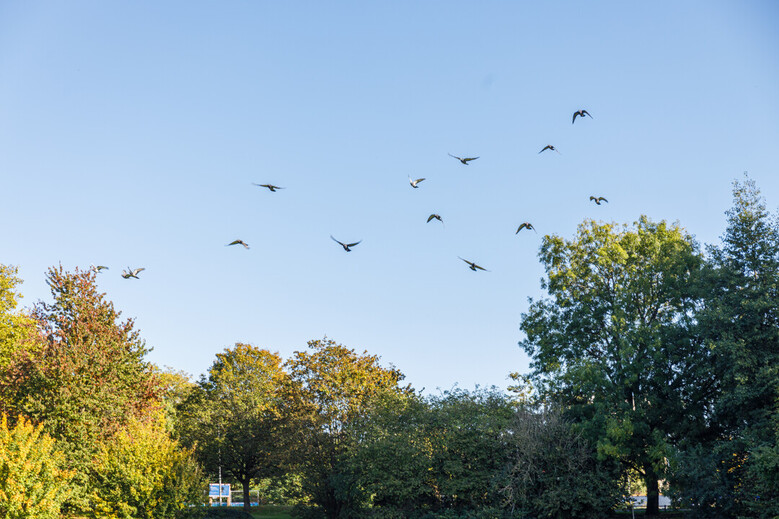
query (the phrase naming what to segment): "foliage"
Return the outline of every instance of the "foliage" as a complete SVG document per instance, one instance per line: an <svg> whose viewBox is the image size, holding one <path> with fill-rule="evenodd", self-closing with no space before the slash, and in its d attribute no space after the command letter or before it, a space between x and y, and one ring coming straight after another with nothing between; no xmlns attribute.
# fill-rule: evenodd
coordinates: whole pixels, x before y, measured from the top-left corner
<svg viewBox="0 0 779 519"><path fill-rule="evenodd" d="M700 418L699 405L711 389L710 381L701 378L708 368L708 354L691 332L692 317L697 301L689 288L700 270L701 258L693 239L677 226L653 222L642 216L632 229L588 221L580 225L576 239L568 241L556 236L545 236L540 253L548 277L542 284L552 298L531 303L528 313L522 316L521 328L528 337L520 344L532 358L532 382L543 398L559 401L587 438L596 443L600 456L617 460L640 473L647 483L650 512L657 511L658 480L663 473L671 444L681 438Z"/></svg>
<svg viewBox="0 0 779 519"><path fill-rule="evenodd" d="M203 479L192 455L169 437L163 414L159 413L151 419L142 420L134 419L123 429L101 446L91 471L90 516L120 519L178 517L185 515L189 505L202 501Z"/></svg>
<svg viewBox="0 0 779 519"><path fill-rule="evenodd" d="M626 489L620 485L617 465L612 460L599 461L595 452L584 439L556 410L533 413L523 409L517 413L508 434L511 450L511 459L505 491L508 508L522 517L546 518L567 517L603 517L624 499Z"/></svg>
<svg viewBox="0 0 779 519"><path fill-rule="evenodd" d="M671 495L675 503L682 508L689 510L690 519L722 519L734 516L736 499L735 495L736 481L735 475L739 462L738 458L723 445L706 445L695 444L686 446L671 458Z"/></svg>
<svg viewBox="0 0 779 519"><path fill-rule="evenodd" d="M212 475L221 467L227 475L243 485L244 505L248 512L250 504L249 495L251 481L279 475L285 456L282 409L286 379L278 354L238 342L232 350L228 349L219 354L209 370L207 378L203 377L199 384L179 407L180 434L183 442L193 447L199 460Z"/></svg>
<svg viewBox="0 0 779 519"><path fill-rule="evenodd" d="M428 399L409 394L386 394L376 400L368 413L350 426L351 445L344 460L355 478L355 484L369 496L373 516L383 517L449 513L476 514L487 509L498 510L502 503L501 480L508 457L506 432L514 414L514 407L504 395L493 389L469 392L456 389Z"/></svg>
<svg viewBox="0 0 779 519"><path fill-rule="evenodd" d="M151 418L143 420L133 419L119 432L101 446L91 472L91 504L89 515L96 518L133 519L173 518L185 515L189 506L202 501L203 479L191 452L182 448L170 438L162 412Z"/></svg>
<svg viewBox="0 0 779 519"><path fill-rule="evenodd" d="M96 288L94 271L65 272L61 267L48 269L47 279L53 298L53 303L38 303L33 314L45 339L41 347L20 353L7 370L8 376L3 387L4 399L15 413L25 415L44 426L44 430L57 440L75 473L73 483L76 488L70 503L77 508L86 506L87 474L94 455L101 445L134 417L144 415L159 405L158 385L149 364L143 360L147 351L131 319L119 322L120 315Z"/></svg>
<svg viewBox="0 0 779 519"><path fill-rule="evenodd" d="M705 415L706 427L689 435L680 448L673 476L678 498L701 517L722 516L772 517L777 508L769 489L779 485L772 467L776 441L774 425L777 415L776 397L779 393L779 225L769 212L754 182L748 178L733 184L733 207L726 213L728 225L720 247L708 247L709 256L701 291L703 304L696 313L699 334L707 346L715 389Z"/></svg>
<svg viewBox="0 0 779 519"><path fill-rule="evenodd" d="M22 281L16 276L18 268L0 264L0 412L7 413L14 411L12 403L9 399L9 387L14 378L14 373L9 369L15 357L25 350L36 351L39 345L38 336L34 319L24 313L15 311L19 300L22 296L16 292L16 288Z"/></svg>
<svg viewBox="0 0 779 519"><path fill-rule="evenodd" d="M303 493L302 488L302 479L300 475L293 472L288 472L277 477L269 478L263 478L255 482L252 490L258 492L259 501L261 504L280 505L295 505L306 501L306 497Z"/></svg>
<svg viewBox="0 0 779 519"><path fill-rule="evenodd" d="M361 499L359 489L352 486L352 479L339 468L339 459L347 448L345 428L365 413L373 399L384 393L401 393L408 390L397 385L405 377L399 370L380 366L378 357L353 351L326 338L308 342L309 351L295 352L286 364L292 382L288 391L288 400L294 409L298 426L294 452L298 469L303 478L303 490L311 496L312 501L328 518L338 517L342 510L357 508L356 502Z"/></svg>
<svg viewBox="0 0 779 519"><path fill-rule="evenodd" d="M0 370L7 367L13 355L23 342L31 339L34 334L34 321L28 316L21 313L14 313L21 295L15 292L16 286L22 282L17 276L17 268L0 264Z"/></svg>
<svg viewBox="0 0 779 519"><path fill-rule="evenodd" d="M166 422L172 433L176 433L180 427L177 427L178 418L177 414L178 410L183 404L196 386L190 379L190 375L183 371L174 369L166 366L164 370L154 366L154 371L157 377L166 417Z"/></svg>
<svg viewBox="0 0 779 519"><path fill-rule="evenodd" d="M754 517L762 519L774 519L779 516L779 441L775 441L773 445L761 445L751 452L743 484L740 488L743 503L749 517Z"/></svg>
<svg viewBox="0 0 779 519"><path fill-rule="evenodd" d="M63 469L64 457L55 447L55 441L42 431L42 426L34 427L30 422L23 418L17 421L15 427L9 429L6 415L0 417L0 519L51 519L60 517L60 506L70 493L69 487L70 473Z"/></svg>

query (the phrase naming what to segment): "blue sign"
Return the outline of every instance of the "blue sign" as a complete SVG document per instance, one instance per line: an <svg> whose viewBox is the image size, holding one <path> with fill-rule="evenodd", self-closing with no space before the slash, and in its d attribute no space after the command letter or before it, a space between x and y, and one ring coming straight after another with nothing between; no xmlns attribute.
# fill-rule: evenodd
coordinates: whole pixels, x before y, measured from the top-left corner
<svg viewBox="0 0 779 519"><path fill-rule="evenodd" d="M220 484L209 484L209 497L220 497ZM230 484L221 484L221 496L226 497L230 496Z"/></svg>

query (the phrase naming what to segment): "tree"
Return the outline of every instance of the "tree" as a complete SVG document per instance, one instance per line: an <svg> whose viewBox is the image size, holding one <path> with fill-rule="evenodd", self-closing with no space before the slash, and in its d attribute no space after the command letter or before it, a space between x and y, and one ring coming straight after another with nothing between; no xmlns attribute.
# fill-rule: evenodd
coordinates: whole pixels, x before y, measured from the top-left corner
<svg viewBox="0 0 779 519"><path fill-rule="evenodd" d="M350 479L344 475L340 460L347 447L346 427L366 412L372 400L382 394L408 392L409 388L401 388L398 384L405 377L399 370L380 366L378 357L365 353L359 354L326 338L308 342L309 351L297 352L286 363L292 382L289 397L297 410L299 429L295 460L303 477L303 487L311 496L313 502L320 507L327 517L336 518L342 511L354 506L359 494L358 490L349 484Z"/></svg>
<svg viewBox="0 0 779 519"><path fill-rule="evenodd" d="M3 397L14 413L29 417L36 423L42 423L45 431L57 440L75 474L73 482L76 489L69 504L77 508L86 508L87 474L100 445L127 424L130 419L146 415L160 405L158 384L150 366L144 359L147 350L131 319L119 322L120 314L96 287L94 271L67 272L60 266L48 270L47 279L54 302L37 304L32 314L43 337L42 346L20 352L7 369L9 376L2 387Z"/></svg>
<svg viewBox="0 0 779 519"><path fill-rule="evenodd" d="M690 289L700 269L702 258L692 238L676 225L653 222L642 216L632 229L588 221L580 225L575 240L568 241L556 236L545 236L539 255L548 275L542 284L552 298L531 303L528 313L523 315L520 327L527 337L520 344L532 358L532 382L542 395L563 405L567 416L577 422L587 438L596 443L600 455L616 459L641 474L647 486L647 514L658 513L659 478L664 474L669 447L700 421L700 408L713 384L711 380L701 379L710 356L691 332L697 299Z"/></svg>
<svg viewBox="0 0 779 519"><path fill-rule="evenodd" d="M63 455L56 449L54 440L43 432L41 425L35 426L23 418L17 421L15 427L9 429L6 415L0 416L0 519L56 519L60 517L60 506L70 493L69 483L72 474L64 469L65 461Z"/></svg>
<svg viewBox="0 0 779 519"><path fill-rule="evenodd" d="M673 475L679 488L678 498L702 517L729 517L742 514L759 516L758 509L777 510L779 497L765 489L776 486L776 480L762 481L760 474L777 474L772 468L777 450L776 424L779 420L777 401L779 394L779 227L774 216L769 213L754 181L747 178L733 183L733 207L727 211L727 227L720 247L710 246L701 292L703 303L696 313L699 334L710 353L710 369L716 382L706 419L706 425L681 446Z"/></svg>
<svg viewBox="0 0 779 519"><path fill-rule="evenodd" d="M239 342L235 347L218 354L208 373L179 408L178 416L182 441L187 445L193 446L199 460L212 475L221 470L242 485L244 509L250 511L249 491L252 480L279 475L285 457L282 408L286 375L282 368L282 360L278 354Z"/></svg>
<svg viewBox="0 0 779 519"><path fill-rule="evenodd" d="M705 309L699 316L707 340L713 349L718 373L721 378L721 389L715 411L716 420L728 435L752 435L758 442L769 441L773 438L772 418L776 410L776 399L779 394L779 228L768 212L753 179L746 178L743 183L735 182L733 191L734 207L727 212L728 224L721 248L711 247L709 251L712 270L709 280Z"/></svg>

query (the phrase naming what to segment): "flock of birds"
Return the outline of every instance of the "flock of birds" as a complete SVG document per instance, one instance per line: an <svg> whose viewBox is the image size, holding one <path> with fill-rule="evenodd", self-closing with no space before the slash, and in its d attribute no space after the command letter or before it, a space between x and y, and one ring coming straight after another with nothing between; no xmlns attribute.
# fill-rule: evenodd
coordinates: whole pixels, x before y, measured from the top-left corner
<svg viewBox="0 0 779 519"><path fill-rule="evenodd" d="M142 267L134 269L129 267L121 273L124 279L134 278L139 280L138 274L146 269ZM362 240L351 243L346 243L341 241L330 235L330 238L337 243L347 252L351 252L352 248L360 244ZM466 166L472 161L477 160L480 156L472 157L460 157L449 153L448 155ZM268 189L271 193L285 188L270 183L264 184L252 183L252 185ZM471 270L476 271L480 270L488 272L488 270L477 264L459 256L457 257L465 262ZM575 123L577 117L583 118L588 117L593 118L586 110L582 109L574 112L572 119L572 124ZM536 231L533 225L529 222L523 222L518 227L515 234L517 234L524 229ZM240 245L247 249L251 248L248 244L239 238L225 245L228 246ZM608 203L607 199L601 196L590 196L589 200L600 206L602 202ZM409 182L412 188L417 189L419 185L425 178L412 179L409 175ZM438 214L432 213L427 219L427 224L434 219L444 224L442 217ZM107 266L99 265L100 266L91 265L91 271L98 273L108 268ZM560 153L553 145L547 144L538 153L542 153L547 150L554 151Z"/></svg>

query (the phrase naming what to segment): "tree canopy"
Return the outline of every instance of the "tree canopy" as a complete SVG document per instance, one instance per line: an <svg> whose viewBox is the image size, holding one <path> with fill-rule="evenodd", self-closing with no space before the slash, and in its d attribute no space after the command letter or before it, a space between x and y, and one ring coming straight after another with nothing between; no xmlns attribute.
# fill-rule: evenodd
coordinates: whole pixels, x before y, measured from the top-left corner
<svg viewBox="0 0 779 519"><path fill-rule="evenodd" d="M569 241L557 236L545 236L539 255L548 275L541 285L549 291L550 299L532 302L520 325L527 337L520 344L532 358L532 380L544 396L563 405L597 446L600 455L614 458L643 475L647 486L649 514L657 511L658 481L664 470L669 443L691 414L689 409L699 398L697 380L691 377L706 359L706 352L690 334L696 299L687 288L694 282L702 264L702 258L693 239L680 227L642 217L631 227L586 221L579 226L576 238Z"/></svg>

